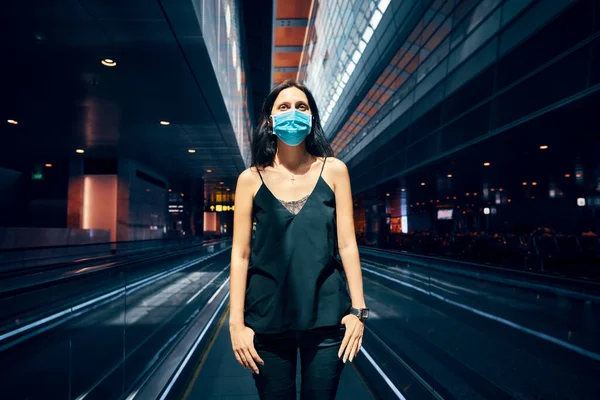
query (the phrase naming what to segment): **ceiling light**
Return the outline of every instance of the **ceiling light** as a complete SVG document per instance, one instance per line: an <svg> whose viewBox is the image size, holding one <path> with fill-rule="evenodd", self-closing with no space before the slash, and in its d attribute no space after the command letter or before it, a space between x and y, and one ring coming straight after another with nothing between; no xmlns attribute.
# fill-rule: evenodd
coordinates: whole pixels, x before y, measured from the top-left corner
<svg viewBox="0 0 600 400"><path fill-rule="evenodd" d="M81 154L83 154L85 151L82 149L78 149L77 148L76 153Z"/></svg>
<svg viewBox="0 0 600 400"><path fill-rule="evenodd" d="M222 181L220 181L219 184L222 185L225 183Z"/></svg>
<svg viewBox="0 0 600 400"><path fill-rule="evenodd" d="M386 193L386 197L389 197L390 195L390 193Z"/></svg>
<svg viewBox="0 0 600 400"><path fill-rule="evenodd" d="M230 191L230 188L226 188L226 191Z"/></svg>
<svg viewBox="0 0 600 400"><path fill-rule="evenodd" d="M197 151L194 149L188 149L188 152L190 153L194 153Z"/></svg>
<svg viewBox="0 0 600 400"><path fill-rule="evenodd" d="M168 189L168 192L172 192L172 189Z"/></svg>
<svg viewBox="0 0 600 400"><path fill-rule="evenodd" d="M161 120L160 123L161 125L166 126L170 125L170 122L169 121Z"/></svg>
<svg viewBox="0 0 600 400"><path fill-rule="evenodd" d="M405 192L406 189L402 188L401 191L404 192Z"/></svg>
<svg viewBox="0 0 600 400"><path fill-rule="evenodd" d="M532 182L532 185L535 186L537 185L537 182Z"/></svg>
<svg viewBox="0 0 600 400"><path fill-rule="evenodd" d="M541 150L545 150L549 148L547 145L541 145L540 148Z"/></svg>
<svg viewBox="0 0 600 400"><path fill-rule="evenodd" d="M499 191L502 192L503 192L503 188L499 188Z"/></svg>
<svg viewBox="0 0 600 400"><path fill-rule="evenodd" d="M184 193L181 193L181 197L184 197Z"/></svg>
<svg viewBox="0 0 600 400"><path fill-rule="evenodd" d="M423 183L422 181L421 186L425 186L426 185L424 181Z"/></svg>
<svg viewBox="0 0 600 400"><path fill-rule="evenodd" d="M568 178L572 175L568 174L563 175L566 177L564 178Z"/></svg>
<svg viewBox="0 0 600 400"><path fill-rule="evenodd" d="M211 169L207 169L206 171L207 173L211 173L213 171Z"/></svg>
<svg viewBox="0 0 600 400"><path fill-rule="evenodd" d="M522 182L522 185L525 186L527 185L527 182Z"/></svg>
<svg viewBox="0 0 600 400"><path fill-rule="evenodd" d="M50 168L53 166L51 163L47 163L46 162L45 167Z"/></svg>
<svg viewBox="0 0 600 400"><path fill-rule="evenodd" d="M452 178L453 175L452 174L448 174L447 176L448 178Z"/></svg>
<svg viewBox="0 0 600 400"><path fill-rule="evenodd" d="M483 165L487 167L491 165L491 163L489 162L485 162Z"/></svg>
<svg viewBox="0 0 600 400"><path fill-rule="evenodd" d="M9 119L6 121L10 124L17 125L18 123L18 121L10 119Z"/></svg>
<svg viewBox="0 0 600 400"><path fill-rule="evenodd" d="M115 67L117 65L116 62L112 59L106 58L101 61L102 65L109 67Z"/></svg>

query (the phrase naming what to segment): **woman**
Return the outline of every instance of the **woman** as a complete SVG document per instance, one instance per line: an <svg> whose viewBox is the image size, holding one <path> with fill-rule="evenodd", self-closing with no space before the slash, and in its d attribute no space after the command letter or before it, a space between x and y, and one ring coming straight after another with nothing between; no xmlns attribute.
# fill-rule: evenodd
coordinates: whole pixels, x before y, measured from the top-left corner
<svg viewBox="0 0 600 400"><path fill-rule="evenodd" d="M324 136L314 98L304 85L290 80L280 84L271 91L264 103L257 133L252 142L252 167L241 173L238 179L235 200L234 226L230 278L230 334L235 357L242 366L251 369L261 399L296 399L296 355L299 348L302 379L301 391L303 399L334 399L341 372L347 360L352 361L361 347L365 319L369 316L364 300L359 255L354 232L353 205L348 170L343 162L332 157L333 152ZM254 243L251 248L252 216L257 220ZM343 265L337 259L338 251ZM345 276L350 290L348 294Z"/></svg>

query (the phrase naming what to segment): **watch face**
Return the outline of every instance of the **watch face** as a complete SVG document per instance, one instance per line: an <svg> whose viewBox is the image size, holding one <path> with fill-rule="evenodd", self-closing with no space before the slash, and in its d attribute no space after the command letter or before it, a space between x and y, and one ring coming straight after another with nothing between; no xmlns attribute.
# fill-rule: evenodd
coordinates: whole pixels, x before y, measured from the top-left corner
<svg viewBox="0 0 600 400"><path fill-rule="evenodd" d="M362 315L364 319L367 319L369 316L369 309L365 309L363 310L362 311Z"/></svg>

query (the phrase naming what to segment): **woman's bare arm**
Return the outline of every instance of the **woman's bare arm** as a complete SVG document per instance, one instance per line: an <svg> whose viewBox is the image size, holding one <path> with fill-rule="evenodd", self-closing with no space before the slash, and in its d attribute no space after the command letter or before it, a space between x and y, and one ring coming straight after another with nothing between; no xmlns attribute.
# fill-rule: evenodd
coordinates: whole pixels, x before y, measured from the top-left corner
<svg viewBox="0 0 600 400"><path fill-rule="evenodd" d="M247 272L249 263L251 244L253 192L255 184L255 178L251 170L248 169L241 173L238 179L235 193L234 212L234 224L230 271L230 328L240 327L244 325L244 301L246 288Z"/></svg>
<svg viewBox="0 0 600 400"><path fill-rule="evenodd" d="M366 308L364 296L362 273L357 243L356 240L353 213L353 202L349 175L347 167L341 160L333 158L327 158L332 160L330 170L333 176L334 189L336 201L336 209L337 229L338 249L347 278L353 308Z"/></svg>

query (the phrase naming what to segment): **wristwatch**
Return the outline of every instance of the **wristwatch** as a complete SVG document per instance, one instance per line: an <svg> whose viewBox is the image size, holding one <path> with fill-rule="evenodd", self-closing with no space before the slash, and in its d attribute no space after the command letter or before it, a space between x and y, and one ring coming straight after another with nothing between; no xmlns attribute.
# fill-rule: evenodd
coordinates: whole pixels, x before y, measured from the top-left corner
<svg viewBox="0 0 600 400"><path fill-rule="evenodd" d="M357 308L351 307L349 311L350 314L357 316L360 320L364 322L369 316L369 308L363 308L359 309Z"/></svg>

